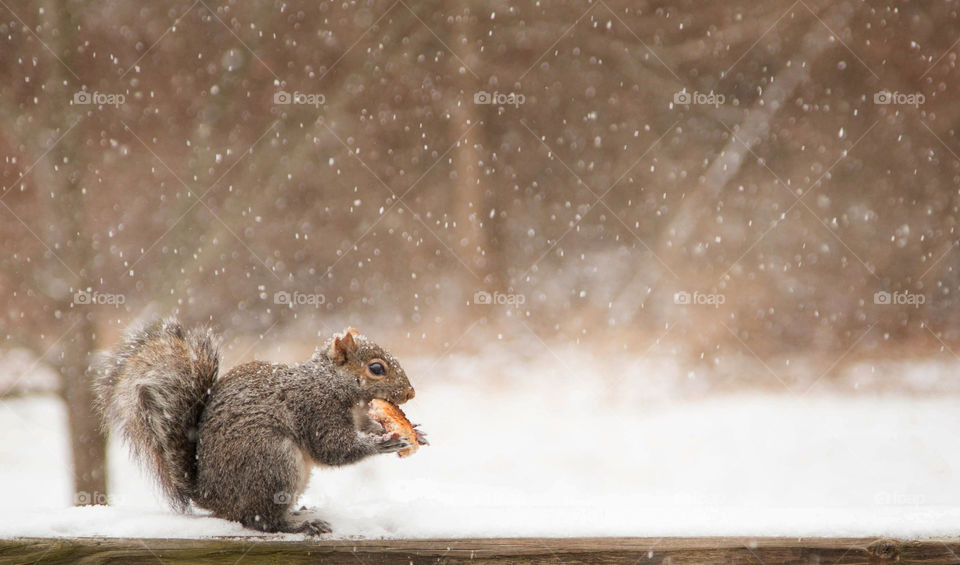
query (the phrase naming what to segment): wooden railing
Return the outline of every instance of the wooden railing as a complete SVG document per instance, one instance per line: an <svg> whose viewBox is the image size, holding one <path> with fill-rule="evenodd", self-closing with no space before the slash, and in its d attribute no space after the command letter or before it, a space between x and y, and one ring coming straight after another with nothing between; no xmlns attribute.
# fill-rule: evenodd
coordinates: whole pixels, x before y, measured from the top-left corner
<svg viewBox="0 0 960 565"><path fill-rule="evenodd" d="M500 538L484 539L267 541L254 538L209 539L29 538L0 540L0 563L242 563L248 565L260 563L330 563L369 564L394 563L412 564L429 563L538 563L679 564L698 563L774 565L779 563L838 564L922 563L928 565L960 563L960 538L915 540L824 538L723 538Z"/></svg>

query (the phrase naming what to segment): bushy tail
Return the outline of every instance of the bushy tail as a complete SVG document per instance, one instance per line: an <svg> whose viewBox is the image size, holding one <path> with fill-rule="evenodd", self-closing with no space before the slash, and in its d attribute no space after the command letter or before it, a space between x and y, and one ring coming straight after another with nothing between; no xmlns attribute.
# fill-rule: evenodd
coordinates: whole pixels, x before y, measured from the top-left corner
<svg viewBox="0 0 960 565"><path fill-rule="evenodd" d="M218 341L209 329L203 328L186 331L176 319L158 320L128 334L124 343L105 357L99 368L95 383L99 406L105 426L119 432L135 454L150 467L174 508L184 511L194 495L197 475L196 455L199 421L210 391L218 375L219 363Z"/></svg>

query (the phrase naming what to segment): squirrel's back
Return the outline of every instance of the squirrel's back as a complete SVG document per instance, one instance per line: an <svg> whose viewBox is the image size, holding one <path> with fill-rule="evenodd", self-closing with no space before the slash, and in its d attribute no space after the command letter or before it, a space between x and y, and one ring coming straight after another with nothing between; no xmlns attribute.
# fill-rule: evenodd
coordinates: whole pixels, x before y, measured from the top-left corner
<svg viewBox="0 0 960 565"><path fill-rule="evenodd" d="M174 318L156 321L129 333L124 343L106 356L99 369L95 384L98 402L105 425L118 430L136 455L146 462L175 508L185 509L195 495L197 471L196 455L199 419L219 372L219 352L216 338L209 329L200 328L187 331Z"/></svg>

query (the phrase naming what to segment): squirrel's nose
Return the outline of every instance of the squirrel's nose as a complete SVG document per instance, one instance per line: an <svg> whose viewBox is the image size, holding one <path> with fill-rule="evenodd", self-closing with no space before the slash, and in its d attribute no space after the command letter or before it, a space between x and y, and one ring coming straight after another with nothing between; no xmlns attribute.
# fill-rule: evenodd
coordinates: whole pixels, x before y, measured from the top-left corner
<svg viewBox="0 0 960 565"><path fill-rule="evenodd" d="M406 396L405 401L408 401L414 398L415 394L415 390L411 387L412 388L409 388L407 393Z"/></svg>

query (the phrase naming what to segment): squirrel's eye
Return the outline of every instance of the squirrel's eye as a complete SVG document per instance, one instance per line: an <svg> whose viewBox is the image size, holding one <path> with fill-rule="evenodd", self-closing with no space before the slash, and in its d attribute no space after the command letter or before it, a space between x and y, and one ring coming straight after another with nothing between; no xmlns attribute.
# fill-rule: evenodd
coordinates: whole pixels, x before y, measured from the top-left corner
<svg viewBox="0 0 960 565"><path fill-rule="evenodd" d="M385 369L383 364L379 362L373 362L368 367L370 371L373 375L377 375L379 376L385 374Z"/></svg>

